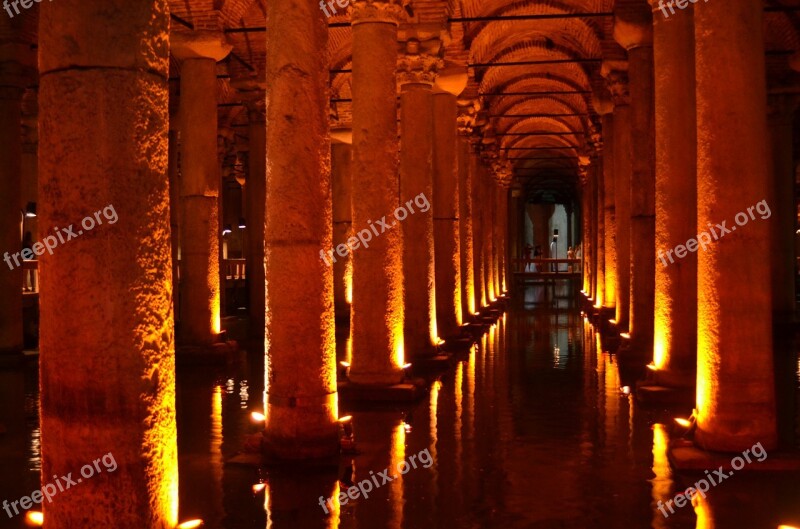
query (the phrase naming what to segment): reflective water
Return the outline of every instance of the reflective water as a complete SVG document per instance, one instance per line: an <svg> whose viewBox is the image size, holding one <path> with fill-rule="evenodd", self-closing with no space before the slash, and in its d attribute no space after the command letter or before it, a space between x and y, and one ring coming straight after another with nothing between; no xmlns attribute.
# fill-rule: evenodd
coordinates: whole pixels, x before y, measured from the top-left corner
<svg viewBox="0 0 800 529"><path fill-rule="evenodd" d="M619 388L633 385L644 366L619 365L615 356L601 350L599 337L581 315L570 293L559 288L529 287L509 311L454 368L432 383L427 397L409 409L390 411L341 410L341 415L352 414L359 454L342 457L339 471L315 471L299 467L268 471L225 463L241 449L245 436L259 430L249 419L249 411L261 410L263 361L258 355L241 354L237 361L220 368L179 369L177 399L179 426L181 519L203 518L209 528L335 529L451 529L715 528L720 529L776 529L780 523L800 526L800 476L740 474L712 489L707 496L665 518L657 507L699 478L672 474L665 455L673 418L682 410L644 410ZM11 393L24 396L14 418L25 429L0 434L1 498L18 498L37 487L38 441L35 407L35 369L35 364L2 380L3 402ZM324 500L346 490L346 484L361 482L368 495L341 504ZM22 527L18 520L8 521L0 510L0 527ZM1 422L10 425L9 409Z"/></svg>

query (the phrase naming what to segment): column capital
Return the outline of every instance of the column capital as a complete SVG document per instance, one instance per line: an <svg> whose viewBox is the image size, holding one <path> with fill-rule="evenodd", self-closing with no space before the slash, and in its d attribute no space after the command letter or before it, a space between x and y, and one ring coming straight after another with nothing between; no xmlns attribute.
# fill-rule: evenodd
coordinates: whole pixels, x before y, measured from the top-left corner
<svg viewBox="0 0 800 529"><path fill-rule="evenodd" d="M493 176L499 186L506 188L511 186L513 179L513 164L508 160L499 158L491 162L491 167Z"/></svg>
<svg viewBox="0 0 800 529"><path fill-rule="evenodd" d="M467 136L471 135L475 127L475 122L477 115L477 109L479 106L477 100L459 100L457 108L457 121L458 133L463 136Z"/></svg>
<svg viewBox="0 0 800 529"><path fill-rule="evenodd" d="M266 83L258 80L254 77L245 77L233 79L231 84L237 91L244 105L248 112L248 118L251 123L263 123L266 119Z"/></svg>
<svg viewBox="0 0 800 529"><path fill-rule="evenodd" d="M224 33L215 31L197 31L192 33L174 32L170 34L170 51L178 60L205 59L212 59L218 62L224 59L232 51L233 46L228 43Z"/></svg>
<svg viewBox="0 0 800 529"><path fill-rule="evenodd" d="M653 47L653 9L648 7L643 3L636 3L615 9L613 36L614 40L624 48L629 51L641 47Z"/></svg>
<svg viewBox="0 0 800 529"><path fill-rule="evenodd" d="M351 0L351 23L353 26L365 23L388 23L397 26L408 18L404 7L409 4L408 0Z"/></svg>
<svg viewBox="0 0 800 529"><path fill-rule="evenodd" d="M444 60L439 56L441 49L441 41L434 39L427 41L421 41L415 38L411 38L402 43L397 65L397 80L400 87L409 84L422 84L431 86L435 83L438 70L444 66Z"/></svg>
<svg viewBox="0 0 800 529"><path fill-rule="evenodd" d="M630 105L629 83L628 76L628 61L603 61L601 68L601 74L606 81L607 88L610 93L615 107L616 106Z"/></svg>

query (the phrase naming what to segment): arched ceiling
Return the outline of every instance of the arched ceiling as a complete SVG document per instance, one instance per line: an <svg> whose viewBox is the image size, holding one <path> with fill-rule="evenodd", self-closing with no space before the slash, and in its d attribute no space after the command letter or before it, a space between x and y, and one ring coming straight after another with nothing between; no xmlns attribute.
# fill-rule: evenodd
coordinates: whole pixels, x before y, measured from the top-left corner
<svg viewBox="0 0 800 529"><path fill-rule="evenodd" d="M593 140L602 131L592 95L605 93L605 83L600 74L600 60L624 60L627 54L613 39L613 12L647 5L645 0L411 0L415 16L409 23L440 27L446 36L444 58L448 64L467 68L469 83L459 100L479 108L474 133L483 135L482 143L513 163L516 185L527 188L529 198L575 196L580 159L592 155ZM240 88L265 83L266 29L267 0L169 0L173 31L223 30L234 51L218 67L221 136L224 140L226 152L230 157L247 146L247 113ZM768 87L775 92L800 92L800 78L788 65L800 61L792 57L800 48L800 0L765 0L765 44L767 52ZM328 52L331 66L331 126L348 127L350 119L352 35L348 10L340 8L328 21L330 27ZM38 5L11 21L0 21L0 42L29 42L35 50L38 9ZM179 98L180 63L172 59L170 75L173 111Z"/></svg>

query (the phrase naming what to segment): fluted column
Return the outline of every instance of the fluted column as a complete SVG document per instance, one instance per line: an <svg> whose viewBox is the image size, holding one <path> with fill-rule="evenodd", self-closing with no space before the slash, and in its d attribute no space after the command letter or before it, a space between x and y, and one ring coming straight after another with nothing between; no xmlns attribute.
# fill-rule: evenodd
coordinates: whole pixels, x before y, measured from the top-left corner
<svg viewBox="0 0 800 529"><path fill-rule="evenodd" d="M249 135L248 172L245 186L246 198L247 239L246 266L249 305L250 337L260 344L264 343L266 323L265 318L266 307L265 290L265 228L266 214L265 210L266 198L266 117L265 113L266 93L262 90L255 90L248 94L248 129Z"/></svg>
<svg viewBox="0 0 800 529"><path fill-rule="evenodd" d="M458 146L459 212L459 234L461 253L460 261L461 265L462 314L465 323L476 312L475 293L474 252L473 230L472 181L474 174L472 167L472 157L469 137L472 132L473 115L471 106L459 108L458 124L459 136Z"/></svg>
<svg viewBox="0 0 800 529"><path fill-rule="evenodd" d="M771 179L767 143L765 68L763 24L763 3L757 0L741 0L734 2L704 4L695 10L695 27L698 169L698 232L725 221L731 231L698 252L698 352L696 441L708 450L739 452L759 441L768 450L776 445L776 424L773 363L771 271L770 265L770 230L775 228L771 221L757 218L742 226L734 224L735 216L770 196ZM736 65L722 72L714 66L720 64Z"/></svg>
<svg viewBox="0 0 800 529"><path fill-rule="evenodd" d="M78 476L82 466L103 457L116 464L114 472L101 472L42 504L47 528L104 527L173 528L178 523L178 470L175 409L175 376L168 169L169 10L166 0L82 0L79 10L74 2L49 2L41 6L39 23L40 111L39 221L42 235L74 222L76 228L100 209L103 223L41 255L40 404L43 482L55 474Z"/></svg>
<svg viewBox="0 0 800 529"><path fill-rule="evenodd" d="M354 236L352 224L352 148L350 144L337 142L332 144L333 214L333 248L347 244L348 239ZM334 290L335 310L337 318L349 319L352 288L352 256L348 253L344 256L336 255L336 261L332 263L334 274Z"/></svg>
<svg viewBox="0 0 800 529"><path fill-rule="evenodd" d="M440 336L449 337L456 336L463 320L462 315L461 256L459 206L459 171L457 151L460 143L457 137L457 97L444 91L433 95L434 129L434 159L433 204L436 280L436 308L437 326Z"/></svg>
<svg viewBox="0 0 800 529"><path fill-rule="evenodd" d="M627 331L629 323L630 279L630 244L631 236L630 227L632 162L631 157L631 112L628 85L627 63L621 61L603 62L603 74L607 81L614 102L613 147L614 193L615 213L614 224L616 235L615 241L616 303L616 312L615 319L617 328L622 332Z"/></svg>
<svg viewBox="0 0 800 529"><path fill-rule="evenodd" d="M655 96L656 154L656 235L655 298L653 361L656 371L653 375L654 381L661 385L672 386L693 386L696 367L697 323L697 253L688 253L684 258L675 260L667 253L697 235L697 165L694 44L693 7L682 11L679 16L664 18L656 1L652 1L654 25Z"/></svg>
<svg viewBox="0 0 800 529"><path fill-rule="evenodd" d="M437 55L440 43L436 41L422 42L413 38L404 43L405 49L398 59L398 82L400 89L400 202L408 215L405 219L395 216L403 234L404 320L404 340L406 353L413 357L433 356L439 335L436 324L436 304L433 212L429 202L433 196L433 103L432 88L440 60ZM427 210L419 206L428 200Z"/></svg>
<svg viewBox="0 0 800 529"><path fill-rule="evenodd" d="M632 165L630 189L630 313L628 326L631 338L630 347L635 354L650 356L653 344L655 267L655 143L654 106L653 39L652 30L653 18L651 9L646 3L642 2L615 11L614 38L628 51L631 119L631 155Z"/></svg>
<svg viewBox="0 0 800 529"><path fill-rule="evenodd" d="M267 6L266 83L270 91L266 106L266 150L269 155L266 177L265 274L266 312L266 419L264 435L266 453L285 459L298 459L330 456L338 453L338 407L333 285L333 272L320 256L332 245L332 215L329 116L329 62L326 54L318 52L328 48L328 27L316 4L288 0L272 0ZM304 104L296 105L298 94L302 94Z"/></svg>
<svg viewBox="0 0 800 529"><path fill-rule="evenodd" d="M218 155L217 120L217 90L216 63L226 57L232 48L221 34L203 33L192 35L179 33L171 37L171 53L181 61L181 84L180 107L182 139L181 173L181 283L181 299L178 337L181 344L207 346L214 342L221 330L220 323L221 311L219 201L221 177Z"/></svg>
<svg viewBox="0 0 800 529"><path fill-rule="evenodd" d="M14 61L15 47L9 43L0 47L0 54L5 55L9 62L0 64L0 250L3 260L0 264L0 318L0 355L7 353L20 353L23 347L22 292L23 274L21 252L22 248L20 226L22 220L21 187L22 133L21 103L23 92L23 80L21 74L21 65Z"/></svg>
<svg viewBox="0 0 800 529"><path fill-rule="evenodd" d="M355 230L369 230L370 223L391 215L400 204L399 197L397 107L396 98L397 28L403 9L398 1L379 2L363 0L353 0L351 7L353 42L353 163L352 173L353 199L353 224ZM350 380L356 383L375 384L392 384L402 380L404 363L403 330L404 315L403 298L403 248L402 229L395 227L371 239L368 248L360 247L353 252L353 299L351 309L351 329L353 353Z"/></svg>

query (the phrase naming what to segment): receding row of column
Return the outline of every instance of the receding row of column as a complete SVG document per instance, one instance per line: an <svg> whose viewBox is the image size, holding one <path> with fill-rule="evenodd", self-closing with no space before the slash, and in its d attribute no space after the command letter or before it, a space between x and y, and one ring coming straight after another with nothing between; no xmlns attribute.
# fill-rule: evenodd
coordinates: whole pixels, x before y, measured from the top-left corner
<svg viewBox="0 0 800 529"><path fill-rule="evenodd" d="M584 248L589 252L584 290L598 309L613 309L612 321L623 336L624 351L653 360L647 383L696 392L697 441L707 449L737 451L758 442L774 447L777 439L774 381L773 334L793 311L793 250L794 212L792 197L791 126L795 104L785 96L770 97L771 113L768 121L764 49L760 23L763 7L757 0L748 0L729 6L705 4L689 8L666 20L652 1L655 14L637 9L620 10L616 15L614 37L628 52L628 61L605 61L603 68L614 107L596 97L596 106L602 118L604 144L598 170L584 180ZM771 212L762 205L761 215L740 226L735 218L765 200ZM705 232L711 240L693 251L687 242ZM712 66L719 62L738 66L721 76ZM723 221L730 231L720 238ZM739 43L746 34L747 46Z"/></svg>

